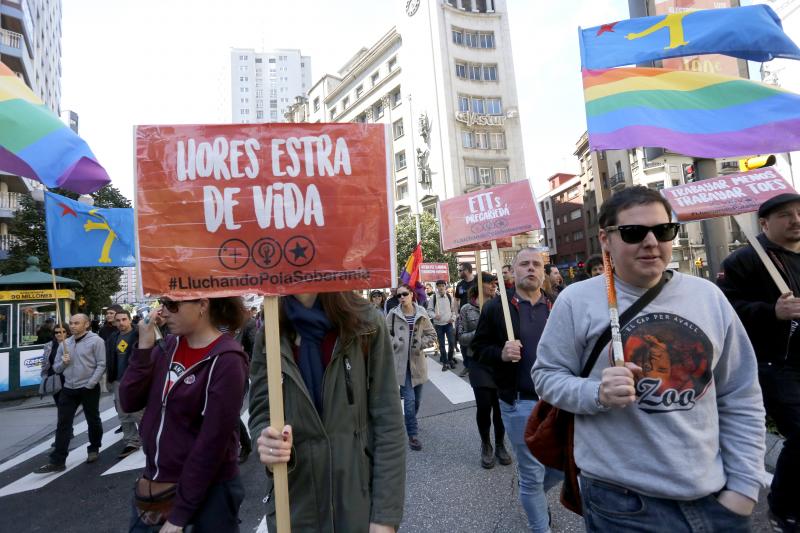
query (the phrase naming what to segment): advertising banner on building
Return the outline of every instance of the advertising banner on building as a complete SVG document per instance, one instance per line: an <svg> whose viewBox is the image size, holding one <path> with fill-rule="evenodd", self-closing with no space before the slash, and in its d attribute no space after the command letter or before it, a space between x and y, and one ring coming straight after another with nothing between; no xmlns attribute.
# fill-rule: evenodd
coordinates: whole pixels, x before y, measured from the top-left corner
<svg viewBox="0 0 800 533"><path fill-rule="evenodd" d="M498 247L510 247L511 237L544 227L528 179L515 182L477 191L442 201L438 204L442 246L443 251L473 250L489 248L492 240L498 240Z"/></svg>
<svg viewBox="0 0 800 533"><path fill-rule="evenodd" d="M443 280L449 283L450 280L449 275L449 267L447 263L421 263L419 271L420 279L421 282L435 282L439 280Z"/></svg>
<svg viewBox="0 0 800 533"><path fill-rule="evenodd" d="M20 387L39 385L41 381L41 372L43 364L43 348L21 351L19 356L20 360L19 369L19 381Z"/></svg>
<svg viewBox="0 0 800 533"><path fill-rule="evenodd" d="M137 126L136 131L136 191L137 225L142 292L146 295L166 295L178 298L225 296L255 293L273 295L335 291L389 286L396 277L391 176L386 126L376 124L241 124L194 126Z"/></svg>
<svg viewBox="0 0 800 533"><path fill-rule="evenodd" d="M725 216L731 216L756 211L763 202L780 194L795 192L789 183L773 168L769 167L695 182L663 189L662 194L670 204L678 221L686 222Z"/></svg>
<svg viewBox="0 0 800 533"><path fill-rule="evenodd" d="M10 389L10 383L9 360L9 352L2 352L0 355L0 392L8 392Z"/></svg>

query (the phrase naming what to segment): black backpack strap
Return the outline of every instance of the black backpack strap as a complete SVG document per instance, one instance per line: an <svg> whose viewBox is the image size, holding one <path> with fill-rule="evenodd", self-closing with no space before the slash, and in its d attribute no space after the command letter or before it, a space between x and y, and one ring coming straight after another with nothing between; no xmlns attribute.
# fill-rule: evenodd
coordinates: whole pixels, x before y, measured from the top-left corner
<svg viewBox="0 0 800 533"><path fill-rule="evenodd" d="M663 273L661 278L658 283L647 291L634 302L620 317L620 328L622 328L643 309L656 298L672 275L672 271L667 270ZM610 324L602 334L601 334L593 347L592 351L581 372L580 377L585 378L589 376L602 350L608 343L611 339L611 327Z"/></svg>

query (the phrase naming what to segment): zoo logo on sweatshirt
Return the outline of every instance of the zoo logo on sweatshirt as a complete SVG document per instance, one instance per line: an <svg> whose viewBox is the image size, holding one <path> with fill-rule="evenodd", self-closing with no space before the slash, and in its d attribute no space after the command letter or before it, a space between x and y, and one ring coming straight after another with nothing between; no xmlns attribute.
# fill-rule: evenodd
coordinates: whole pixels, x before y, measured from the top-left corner
<svg viewBox="0 0 800 533"><path fill-rule="evenodd" d="M712 379L713 345L706 335L696 324L677 315L666 313L650 313L631 320L622 330L625 361L632 362L642 368L643 376L636 384L636 395L639 408L648 413L658 413L691 410L708 389Z"/></svg>

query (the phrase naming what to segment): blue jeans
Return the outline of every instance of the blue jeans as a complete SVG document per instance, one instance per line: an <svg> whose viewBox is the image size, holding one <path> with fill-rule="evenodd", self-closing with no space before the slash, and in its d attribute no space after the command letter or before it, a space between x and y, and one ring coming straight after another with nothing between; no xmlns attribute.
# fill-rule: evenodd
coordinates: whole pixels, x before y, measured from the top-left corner
<svg viewBox="0 0 800 533"><path fill-rule="evenodd" d="M500 409L504 426L517 459L517 470L519 485L520 500L526 514L530 531L534 533L542 533L549 532L549 514L546 493L549 489L558 484L563 478L563 473L547 468L534 458L524 441L524 434L527 421L537 401L532 400L518 400L512 405L500 400Z"/></svg>
<svg viewBox="0 0 800 533"><path fill-rule="evenodd" d="M713 495L690 501L671 500L646 496L620 486L591 478L581 477L580 482L585 524L587 533L616 531L650 533L712 533L716 532L735 533L750 531L750 517L739 515L722 506Z"/></svg>
<svg viewBox="0 0 800 533"><path fill-rule="evenodd" d="M438 341L440 353L440 362L443 363L454 360L455 340L453 324L449 323L444 325L434 325ZM448 346L445 350L445 336L447 337Z"/></svg>
<svg viewBox="0 0 800 533"><path fill-rule="evenodd" d="M417 415L421 401L421 396L422 384L412 387L411 372L407 365L405 384L400 387L400 394L404 404L404 410L405 424L408 437L416 437L418 433Z"/></svg>

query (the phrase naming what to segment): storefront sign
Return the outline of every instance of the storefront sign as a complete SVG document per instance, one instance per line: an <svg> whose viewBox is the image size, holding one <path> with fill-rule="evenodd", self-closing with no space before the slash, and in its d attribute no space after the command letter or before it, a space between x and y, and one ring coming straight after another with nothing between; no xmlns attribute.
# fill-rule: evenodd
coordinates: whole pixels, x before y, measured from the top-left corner
<svg viewBox="0 0 800 533"><path fill-rule="evenodd" d="M41 372L43 364L43 348L21 351L19 356L20 360L19 371L19 382L21 387L39 385L41 381Z"/></svg>
<svg viewBox="0 0 800 533"><path fill-rule="evenodd" d="M773 168L769 167L746 172L697 181L684 185L663 189L662 193L672 207L678 221L685 222L740 214L757 211L760 205L770 198L782 194L795 192L786 180Z"/></svg>
<svg viewBox="0 0 800 533"><path fill-rule="evenodd" d="M137 169L136 184L137 225L142 288L145 295L167 295L178 298L207 297L257 293L275 295L360 289L391 285L396 276L390 169L386 126L375 124L243 124L198 126L139 126L136 130Z"/></svg>
<svg viewBox="0 0 800 533"><path fill-rule="evenodd" d="M469 112L456 112L456 120L465 124L468 126L503 126L505 118L503 115L486 115Z"/></svg>
<svg viewBox="0 0 800 533"><path fill-rule="evenodd" d="M54 299L54 294L53 290L41 289L36 290L4 291L0 291L0 301L16 301L39 300ZM57 298L75 300L75 293L71 290L61 289L56 292Z"/></svg>
<svg viewBox="0 0 800 533"><path fill-rule="evenodd" d="M512 237L543 227L530 184L528 180L522 180L463 195L439 202L439 213L442 247L444 251L485 248L493 240ZM506 242L498 243L499 247L510 246Z"/></svg>
<svg viewBox="0 0 800 533"><path fill-rule="evenodd" d="M435 282L439 280L444 280L449 283L449 265L446 263L421 263L419 271L421 282Z"/></svg>

